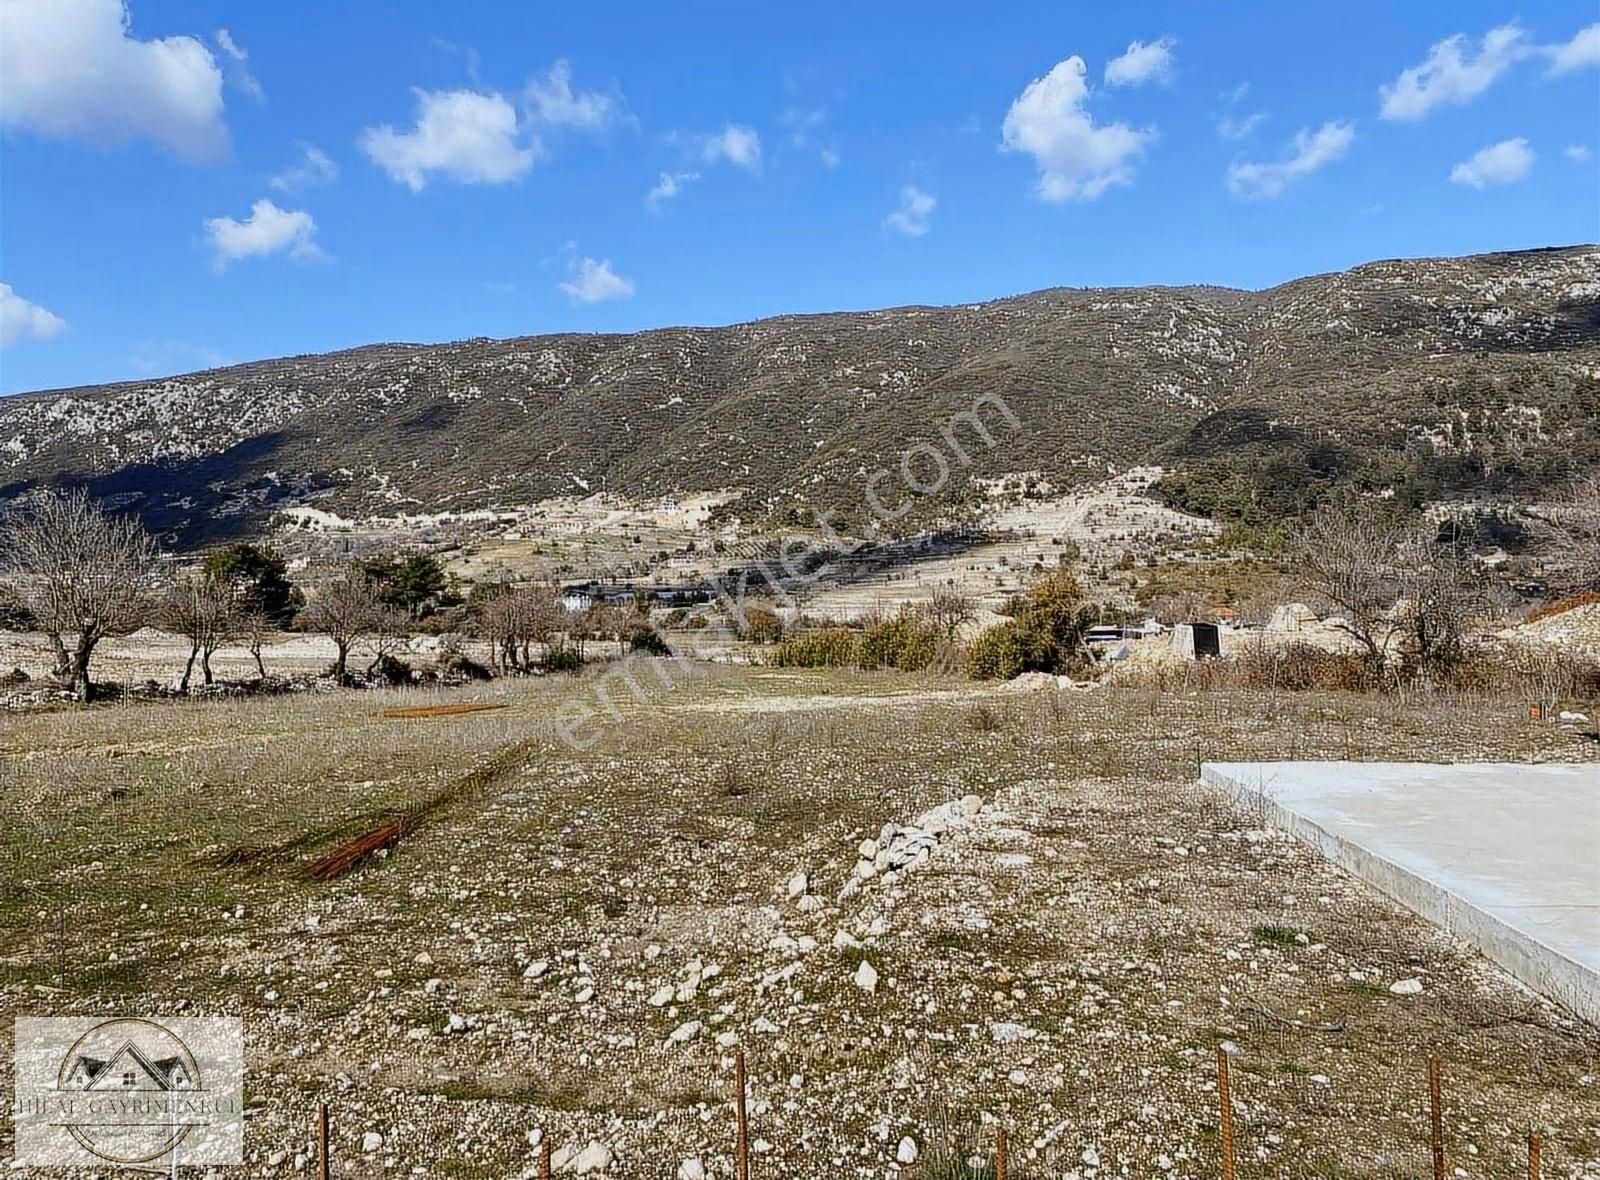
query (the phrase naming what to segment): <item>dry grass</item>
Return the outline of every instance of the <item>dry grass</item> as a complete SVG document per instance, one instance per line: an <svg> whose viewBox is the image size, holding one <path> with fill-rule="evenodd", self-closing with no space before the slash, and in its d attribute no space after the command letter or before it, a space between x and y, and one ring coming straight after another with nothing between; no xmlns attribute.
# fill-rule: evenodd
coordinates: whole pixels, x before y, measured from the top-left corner
<svg viewBox="0 0 1600 1180"><path fill-rule="evenodd" d="M759 1133L779 1146L765 1174L821 1178L884 1169L871 1125L916 1126L905 1096L936 1089L974 1134L979 1113L1005 1119L1021 1152L1055 1134L1015 1175L1064 1175L1091 1142L1110 1167L1148 1174L1157 1151L1207 1151L1208 1079L1218 1039L1238 1043L1244 1177L1318 1174L1311 1160L1374 1178L1426 1169L1413 1076L1430 1051L1447 1055L1454 1160L1473 1142L1483 1174L1513 1175L1521 1126L1541 1122L1551 1175L1593 1153L1600 1100L1582 1085L1600 1041L1292 841L1244 841L1251 819L1192 785L1199 758L1585 759L1591 747L1510 701L1435 695L1408 701L1334 692L999 691L888 674L709 667L623 712L585 752L559 742L553 712L593 680L496 682L470 691L505 708L461 714L448 726L392 726L381 714L415 695L335 694L18 715L0 746L0 1007L35 1014L194 1007L244 1015L252 1049L252 1142L263 1150L302 1139L308 1089L335 1102L343 1156L367 1127L391 1128L399 1161L419 1175L515 1175L527 1161L526 1128L545 1125L562 1143L605 1133L623 1151L624 1174L671 1177L682 1154L725 1151L726 1064L706 1036L666 1055L665 1034L690 1017L739 1033L751 1051ZM875 888L836 902L862 836L968 792L998 808L896 897ZM643 1002L693 954L722 965L717 984L667 1013ZM407 816L426 815L396 845L323 882L308 867ZM779 932L812 933L822 945L785 987L758 992ZM806 869L828 910L804 919L782 901L785 880ZM1369 974L1424 973L1429 992L1401 1002ZM886 980L872 997L848 983L862 953ZM991 1042L988 1021L1013 1020L1035 1032L1017 1045ZM451 1011L481 1022L468 1037L437 1035ZM863 953L829 949L839 927L872 939ZM521 965L534 957L554 964L538 985L522 980ZM580 961L600 994L576 1004ZM782 1025L781 1037L753 1031L758 1012Z"/></svg>
<svg viewBox="0 0 1600 1180"><path fill-rule="evenodd" d="M1566 699L1600 698L1600 662L1574 651L1518 645L1474 648L1436 684L1396 677L1392 669L1379 678L1365 658L1355 652L1336 652L1308 642L1274 643L1258 638L1241 641L1231 655L1221 659L1153 662L1115 669L1116 680L1120 685L1165 691L1297 693L1302 692L1345 693L1397 692L1402 699L1436 695L1449 699L1517 700L1544 702Z"/></svg>

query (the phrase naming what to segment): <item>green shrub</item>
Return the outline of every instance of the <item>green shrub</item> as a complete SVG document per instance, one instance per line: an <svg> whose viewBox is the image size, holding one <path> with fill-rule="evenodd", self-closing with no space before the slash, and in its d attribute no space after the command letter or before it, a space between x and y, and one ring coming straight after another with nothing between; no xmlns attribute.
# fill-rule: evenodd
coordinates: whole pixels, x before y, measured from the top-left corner
<svg viewBox="0 0 1600 1180"><path fill-rule="evenodd" d="M1251 931L1252 939L1259 944L1291 947L1297 945L1300 932L1294 927L1279 923L1270 923L1254 926Z"/></svg>
<svg viewBox="0 0 1600 1180"><path fill-rule="evenodd" d="M968 674L981 679L1009 679L1026 672L1065 673L1084 667L1091 659L1083 637L1096 618L1096 610L1084 602L1078 582L1069 572L1051 573L1036 583L1026 594L1010 604L1007 610L1013 620L987 629L973 643L968 656Z"/></svg>
<svg viewBox="0 0 1600 1180"><path fill-rule="evenodd" d="M1049 638L1030 626L1012 620L989 627L974 640L968 652L968 674L977 679L1008 680L1029 671L1050 671L1054 658L1054 647Z"/></svg>
<svg viewBox="0 0 1600 1180"><path fill-rule="evenodd" d="M390 654L382 653L373 666L371 675L375 679L388 684L397 686L409 684L412 680L412 669L409 663Z"/></svg>
<svg viewBox="0 0 1600 1180"><path fill-rule="evenodd" d="M867 669L892 668L903 671L921 671L933 662L938 651L941 636L937 628L927 623L903 615L895 619L876 623L868 627L860 638L856 655L858 666Z"/></svg>
<svg viewBox="0 0 1600 1180"><path fill-rule="evenodd" d="M781 640L767 661L770 665L780 667L853 667L858 665L858 649L860 641L858 634L845 628L832 627L797 633Z"/></svg>
<svg viewBox="0 0 1600 1180"><path fill-rule="evenodd" d="M669 645L659 632L647 627L635 631L630 635L629 646L632 652L662 657L668 657L672 655Z"/></svg>
<svg viewBox="0 0 1600 1180"><path fill-rule="evenodd" d="M903 671L921 671L932 665L941 651L941 635L935 626L909 615L902 615L893 619L874 622L859 632L843 627L825 627L790 635L781 640L768 660L769 665L781 667L854 667L867 670L892 669Z"/></svg>
<svg viewBox="0 0 1600 1180"><path fill-rule="evenodd" d="M549 651L539 665L547 673L575 672L582 668L585 662L584 658L574 646L560 646Z"/></svg>
<svg viewBox="0 0 1600 1180"><path fill-rule="evenodd" d="M1282 521L1259 525L1253 525L1235 521L1225 526L1215 540L1217 550L1274 553L1283 552L1288 546L1288 533Z"/></svg>
<svg viewBox="0 0 1600 1180"><path fill-rule="evenodd" d="M440 674L459 677L471 681L486 681L493 678L491 670L458 649L448 649L441 653L438 663Z"/></svg>

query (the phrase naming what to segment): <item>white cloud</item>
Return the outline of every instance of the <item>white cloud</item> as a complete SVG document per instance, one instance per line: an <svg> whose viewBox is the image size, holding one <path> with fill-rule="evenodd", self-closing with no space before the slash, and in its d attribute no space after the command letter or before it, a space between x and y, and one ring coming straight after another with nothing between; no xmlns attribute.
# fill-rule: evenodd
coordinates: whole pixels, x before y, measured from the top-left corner
<svg viewBox="0 0 1600 1180"><path fill-rule="evenodd" d="M214 35L214 40L228 60L229 66L227 74L230 83L259 102L265 100L264 92L259 82L248 68L248 54L235 40L227 28L219 28Z"/></svg>
<svg viewBox="0 0 1600 1180"><path fill-rule="evenodd" d="M1586 145L1578 144L1572 144L1565 148L1563 154L1569 160L1575 163L1585 163L1591 158L1591 151Z"/></svg>
<svg viewBox="0 0 1600 1180"><path fill-rule="evenodd" d="M1235 115L1236 110L1249 92L1249 83L1242 83L1224 95L1223 113L1217 118L1217 131L1220 139L1236 141L1249 137L1268 116L1264 111Z"/></svg>
<svg viewBox="0 0 1600 1180"><path fill-rule="evenodd" d="M529 79L525 93L530 118L549 126L597 132L618 117L617 105L612 97L598 92L573 91L571 63L559 58L543 78Z"/></svg>
<svg viewBox="0 0 1600 1180"><path fill-rule="evenodd" d="M286 251L292 259L307 260L324 256L314 240L316 226L313 217L305 211L286 211L264 197L253 204L248 218L242 222L230 217L211 218L205 222L206 233L214 251L216 268L220 271L232 261L254 256L265 256Z"/></svg>
<svg viewBox="0 0 1600 1180"><path fill-rule="evenodd" d="M760 170L762 155L762 147L759 135L754 129L736 124L728 124L721 132L702 137L700 143L702 159L712 163L724 160L752 171Z"/></svg>
<svg viewBox="0 0 1600 1180"><path fill-rule="evenodd" d="M302 159L299 163L270 178L268 182L270 186L283 192L290 192L331 182L338 178L339 172L337 164L324 152L314 145L304 144Z"/></svg>
<svg viewBox="0 0 1600 1180"><path fill-rule="evenodd" d="M1468 160L1454 166L1449 176L1450 182L1466 185L1480 190L1490 185L1510 183L1525 177L1534 162L1534 154L1525 138L1519 137L1482 148Z"/></svg>
<svg viewBox="0 0 1600 1180"><path fill-rule="evenodd" d="M1153 81L1165 82L1170 80L1173 61L1172 47L1177 43L1169 36L1151 42L1131 41L1126 51L1108 63L1105 70L1104 81L1108 86L1134 86Z"/></svg>
<svg viewBox="0 0 1600 1180"><path fill-rule="evenodd" d="M1600 66L1600 22L1582 28L1568 43L1545 47L1541 50L1550 57L1550 64L1546 71L1546 77L1556 77L1588 67Z"/></svg>
<svg viewBox="0 0 1600 1180"><path fill-rule="evenodd" d="M829 117L826 108L811 108L791 107L782 112L782 123L790 131L789 140L793 147L802 151L815 151L818 158L827 168L838 167L841 158L836 143L822 141L821 136Z"/></svg>
<svg viewBox="0 0 1600 1180"><path fill-rule="evenodd" d="M509 182L525 174L544 153L538 139L523 134L515 107L500 94L468 90L428 91L416 90L417 117L412 131L400 132L388 124L363 130L358 142L361 149L393 179L419 192L432 172L460 182L492 184Z"/></svg>
<svg viewBox="0 0 1600 1180"><path fill-rule="evenodd" d="M1466 35L1456 34L1433 45L1423 63L1404 70L1392 84L1379 86L1381 118L1392 120L1417 120L1443 104L1463 105L1484 92L1507 70L1529 52L1523 31L1514 21L1489 30L1473 53Z"/></svg>
<svg viewBox="0 0 1600 1180"><path fill-rule="evenodd" d="M112 144L144 136L193 161L213 160L227 154L229 138L223 115L223 75L210 51L197 38L183 35L142 42L130 35L130 19L122 0L5 0L0 5L0 124L52 137L71 137Z"/></svg>
<svg viewBox="0 0 1600 1180"><path fill-rule="evenodd" d="M1274 198L1280 195L1294 182L1345 155L1354 137L1354 127L1350 122L1330 121L1314 131L1306 127L1295 134L1284 159L1274 163L1236 162L1228 168L1227 181L1230 191L1238 196L1256 198Z"/></svg>
<svg viewBox="0 0 1600 1180"><path fill-rule="evenodd" d="M1247 138L1269 117L1263 112L1254 112L1237 118L1225 113L1218 119L1217 126L1218 136L1224 139L1236 141Z"/></svg>
<svg viewBox="0 0 1600 1180"><path fill-rule="evenodd" d="M10 347L26 339L48 340L65 331L67 326L63 319L46 309L16 294L8 283L0 282L0 346Z"/></svg>
<svg viewBox="0 0 1600 1180"><path fill-rule="evenodd" d="M1040 172L1037 191L1044 200L1056 202L1072 199L1095 199L1113 184L1131 183L1134 162L1154 138L1154 130L1135 130L1122 123L1097 126L1083 106L1088 94L1085 63L1076 54L1058 63L1043 77L1031 82L1009 108L1002 127L1002 150L1025 152L1033 156Z"/></svg>
<svg viewBox="0 0 1600 1180"><path fill-rule="evenodd" d="M937 197L909 184L902 188L899 207L890 213L883 224L907 236L923 236L931 227L931 216L937 204Z"/></svg>
<svg viewBox="0 0 1600 1180"><path fill-rule="evenodd" d="M675 198L685 186L699 179L699 174L695 172L680 172L674 173L662 172L658 181L646 195L645 202L652 209L656 209L664 202Z"/></svg>
<svg viewBox="0 0 1600 1180"><path fill-rule="evenodd" d="M576 304L590 304L633 296L635 289L633 281L617 274L612 269L609 260L597 260L586 257L569 263L570 278L559 283L559 288Z"/></svg>

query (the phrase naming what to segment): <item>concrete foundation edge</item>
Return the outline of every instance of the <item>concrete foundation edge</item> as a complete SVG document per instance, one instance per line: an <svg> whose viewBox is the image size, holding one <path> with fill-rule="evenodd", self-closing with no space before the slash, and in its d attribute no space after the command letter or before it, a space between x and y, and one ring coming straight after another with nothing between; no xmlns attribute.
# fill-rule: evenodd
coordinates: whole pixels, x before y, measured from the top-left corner
<svg viewBox="0 0 1600 1180"><path fill-rule="evenodd" d="M1201 763L1200 780L1233 795L1240 803L1260 808L1269 825L1288 832L1319 851L1328 860L1375 887L1399 903L1477 948L1483 955L1536 992L1592 1024L1600 1025L1600 975L1453 893L1401 867L1356 842L1331 832L1284 806L1252 784L1238 781L1214 764Z"/></svg>

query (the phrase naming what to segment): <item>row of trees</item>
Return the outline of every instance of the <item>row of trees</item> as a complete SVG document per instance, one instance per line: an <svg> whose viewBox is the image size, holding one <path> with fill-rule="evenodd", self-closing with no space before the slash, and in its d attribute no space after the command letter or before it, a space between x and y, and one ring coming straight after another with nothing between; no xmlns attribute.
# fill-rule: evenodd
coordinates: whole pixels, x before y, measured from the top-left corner
<svg viewBox="0 0 1600 1180"><path fill-rule="evenodd" d="M373 668L402 643L411 624L430 611L461 602L436 558L412 552L375 558L343 568L319 586L310 599L291 581L285 560L269 548L243 542L208 553L197 566L171 579L153 540L132 516L110 513L80 489L64 492L40 491L13 502L0 518L0 568L16 619L43 631L52 646L54 679L73 694L87 700L94 692L89 668L100 641L152 623L187 638L190 646L179 688L187 693L197 668L205 684L213 683L212 657L224 644L245 643L255 660L258 676L266 677L262 648L269 633L292 625L328 636L336 649L334 676L346 679L351 648L365 639L375 650Z"/></svg>
<svg viewBox="0 0 1600 1180"><path fill-rule="evenodd" d="M83 700L92 695L91 660L101 640L151 623L188 639L189 651L178 687L187 693L197 672L205 685L214 683L213 656L223 645L246 644L264 680L263 646L272 632L291 627L325 636L334 645L333 677L348 680L351 651L363 645L372 653L368 676L397 654L419 621L442 613L449 624L488 640L496 668L508 672L582 664L587 642L614 638L620 647L655 651L664 646L650 626L644 601L621 605L597 603L583 610L568 610L554 585L486 585L465 601L435 556L415 552L373 557L341 567L319 581L309 597L290 579L286 561L269 548L243 542L210 552L194 568L170 579L153 540L131 516L109 513L82 491L38 492L13 503L0 518L0 571L14 599L15 620L43 631L53 646L55 680Z"/></svg>
<svg viewBox="0 0 1600 1180"><path fill-rule="evenodd" d="M489 644L494 668L504 672L528 672L541 663L547 669L568 667L584 661L587 643L609 640L617 642L619 654L629 649L661 654L665 646L649 621L648 602L640 596L622 604L598 601L581 608L568 608L559 589L551 584L492 584L478 591L469 602L466 622L469 630ZM535 654L538 647L544 648L542 656Z"/></svg>

